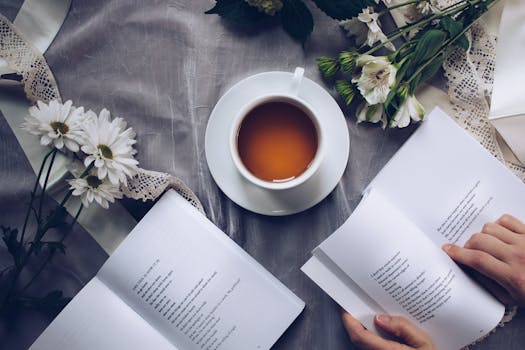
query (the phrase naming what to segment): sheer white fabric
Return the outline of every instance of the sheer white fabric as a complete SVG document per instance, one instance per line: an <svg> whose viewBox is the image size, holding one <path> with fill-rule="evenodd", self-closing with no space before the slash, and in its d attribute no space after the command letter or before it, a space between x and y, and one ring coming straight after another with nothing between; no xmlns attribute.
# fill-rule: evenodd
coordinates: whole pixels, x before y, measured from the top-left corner
<svg viewBox="0 0 525 350"><path fill-rule="evenodd" d="M475 137L488 151L505 164L518 176L525 181L525 167L504 159L499 145L496 138L496 131L488 120L491 93L493 81L496 44L496 38L485 31L482 23L473 27L469 34L472 44L468 52L458 49L453 52L443 66L444 71L447 82L448 93L455 112L453 117L461 126ZM0 56L8 62L10 67L22 77L22 82L28 99L34 102L38 100L48 101L61 98L55 79L44 57L33 48L12 25L7 19L0 15ZM179 179L169 174L142 169L139 169L138 174L129 181L128 188L123 189L125 195L131 199L152 200L158 198L167 188L173 188L199 210L204 213L202 205L196 195ZM505 316L501 321L500 326L511 320L516 313L516 308L507 308ZM441 0L446 4L450 4L454 0Z"/></svg>
<svg viewBox="0 0 525 350"><path fill-rule="evenodd" d="M33 103L39 100L47 102L55 99L61 101L60 93L55 79L45 59L6 18L0 15L0 57L4 59L12 70L22 77L21 82L28 99ZM204 214L204 209L198 198L189 187L185 185L183 181L169 174L157 172L139 168L138 172L129 183L128 188L123 188L124 195L132 199L155 200L168 188L174 189L200 211ZM20 116L21 122L24 116Z"/></svg>

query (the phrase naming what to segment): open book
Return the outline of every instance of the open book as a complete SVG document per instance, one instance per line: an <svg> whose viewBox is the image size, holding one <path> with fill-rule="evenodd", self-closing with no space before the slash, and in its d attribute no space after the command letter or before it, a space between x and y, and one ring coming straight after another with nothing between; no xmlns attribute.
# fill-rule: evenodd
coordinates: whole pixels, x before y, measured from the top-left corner
<svg viewBox="0 0 525 350"><path fill-rule="evenodd" d="M103 266L95 278L90 281L56 318L32 346L31 350L80 349L112 350L117 349L153 349L157 350L190 349L238 350L253 349L269 349L304 308L304 303L179 195L172 190L166 193L141 221Z"/></svg>
<svg viewBox="0 0 525 350"><path fill-rule="evenodd" d="M433 337L438 349L459 349L486 334L498 324L504 313L504 306L470 278L442 251L441 246L446 243L463 245L473 233L480 231L484 223L498 219L504 212L525 219L525 185L444 113L437 108L378 174L365 191L362 201L344 224L313 251L313 256L301 269L345 309L356 317L369 329L377 331L373 324L373 315L380 313L405 316Z"/></svg>

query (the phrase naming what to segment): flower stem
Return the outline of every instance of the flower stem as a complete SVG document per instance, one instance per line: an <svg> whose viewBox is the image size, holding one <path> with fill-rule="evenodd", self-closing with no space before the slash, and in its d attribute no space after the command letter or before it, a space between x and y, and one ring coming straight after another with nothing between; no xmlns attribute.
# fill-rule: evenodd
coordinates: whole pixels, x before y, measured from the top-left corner
<svg viewBox="0 0 525 350"><path fill-rule="evenodd" d="M409 1L408 1L391 6L390 6L383 10L378 13L379 16L381 16L388 13L392 10L399 8L426 1L427 0L411 0Z"/></svg>
<svg viewBox="0 0 525 350"><path fill-rule="evenodd" d="M49 164L44 182L44 184L42 188L41 195L39 201L39 206L37 220L40 227L41 221L41 217L44 199L45 199L45 191L46 191L49 178L54 162L57 153L55 148L55 150L52 154L52 156Z"/></svg>
<svg viewBox="0 0 525 350"><path fill-rule="evenodd" d="M443 50L460 38L463 35L472 27L482 14L472 20L472 22L465 26L461 32L456 35L452 38L448 39L440 48L437 53L433 56L426 62L417 69L412 76L406 83L408 84L416 77L439 56L445 54ZM488 9L489 9L500 0L493 0L493 2L488 5Z"/></svg>
<svg viewBox="0 0 525 350"><path fill-rule="evenodd" d="M33 189L30 195L30 199L26 213L24 221L23 227L19 244L19 250L22 248L25 234L29 218L30 213L32 208L32 203L35 201L36 193L45 164L50 155L57 152L56 148L54 148L48 152L45 157L44 157L37 176Z"/></svg>
<svg viewBox="0 0 525 350"><path fill-rule="evenodd" d="M31 193L31 198L28 209L29 213L33 207L32 204L35 198L41 176L46 163L49 156L52 156L48 166L46 175L39 200L39 208L36 214L37 226L38 226L34 241L39 242L47 230L47 227L42 227L41 216L42 208L45 196L45 193L51 170L58 150L54 147L44 158L32 192ZM3 302L0 306L0 310L8 303L12 296L21 273L34 250L34 244L33 244L16 267L15 273L5 298ZM29 215L26 214L26 218L20 240L20 250L23 246L23 241L27 226Z"/></svg>
<svg viewBox="0 0 525 350"><path fill-rule="evenodd" d="M52 259L53 258L56 251L57 250L52 250L49 254L44 262L33 276L29 282L21 289L20 294L23 294L38 277L42 272L47 265ZM82 211L83 207L82 203L76 213L76 214L71 223L68 227L66 231L58 243L62 243L72 230L72 229L74 225L77 221L79 216Z"/></svg>
<svg viewBox="0 0 525 350"><path fill-rule="evenodd" d="M431 16L421 20L415 23L404 26L388 34L388 39L376 45L363 54L371 54L388 44L412 30L417 29L430 22L443 17L454 14L463 10L470 6L472 6L484 1L485 0L464 0L452 5L451 5L438 14L435 14Z"/></svg>

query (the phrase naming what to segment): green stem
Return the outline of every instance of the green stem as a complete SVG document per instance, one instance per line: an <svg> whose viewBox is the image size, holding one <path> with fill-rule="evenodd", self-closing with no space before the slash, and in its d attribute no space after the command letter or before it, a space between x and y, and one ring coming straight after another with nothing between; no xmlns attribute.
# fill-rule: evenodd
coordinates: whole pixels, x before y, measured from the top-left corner
<svg viewBox="0 0 525 350"><path fill-rule="evenodd" d="M69 229L71 230L72 228L78 220L78 218L82 211L84 207L83 204L81 204L73 220L70 225ZM61 240L63 241L65 237Z"/></svg>
<svg viewBox="0 0 525 350"><path fill-rule="evenodd" d="M470 6L474 5L485 0L464 0L448 7L438 14L433 15L417 22L403 27L393 32L388 34L388 39L376 45L364 53L362 54L371 54L383 47L388 43L390 43L400 37L412 30L417 29L428 23L435 20L449 15L454 14L463 10ZM463 4L459 6L459 4Z"/></svg>
<svg viewBox="0 0 525 350"><path fill-rule="evenodd" d="M448 39L440 48L437 53L433 56L426 62L417 69L412 76L406 83L409 84L419 74L428 66L438 57L445 53L442 51L452 44L468 31L483 14L481 14L472 20L472 22L465 26L462 31L452 38ZM490 4L488 5L488 9L495 5L499 0L495 0Z"/></svg>
<svg viewBox="0 0 525 350"><path fill-rule="evenodd" d="M21 290L19 294L23 294L32 284L38 277L42 272L47 265L52 259L56 251L57 250L52 250L54 251L51 251L46 259L39 269L31 279ZM72 230L73 226L77 222L78 218L82 211L83 207L82 203L78 210L71 223L68 227L66 231L60 240L59 243L63 243L63 242Z"/></svg>
<svg viewBox="0 0 525 350"><path fill-rule="evenodd" d="M40 226L41 222L41 217L43 205L45 198L45 191L46 191L49 178L54 162L57 153L55 148L55 150L52 154L52 156L48 167L47 172L45 179L44 184L42 188L39 205L37 221L38 221Z"/></svg>
<svg viewBox="0 0 525 350"><path fill-rule="evenodd" d="M425 1L426 3L426 0L411 0L406 2L397 4L389 7L379 12L378 13L379 16L381 16L388 13L392 10L403 7L411 5L415 3L419 3Z"/></svg>
<svg viewBox="0 0 525 350"><path fill-rule="evenodd" d="M41 217L41 213L46 189L51 170L58 150L54 147L45 157L43 161L33 190L31 194L31 201L28 210L30 212L32 207L32 203L34 200L40 179L42 175L42 172L48 157L51 155L51 159L47 169L47 172L40 196L39 209L37 213L37 222L38 228L35 237L35 242L39 242L47 230L47 227L42 228ZM0 309L8 303L11 298L21 273L27 262L34 250L34 246L33 244L20 262L16 267L16 270L10 286L5 298L0 308ZM27 226L27 220L25 220L20 242L22 246Z"/></svg>
<svg viewBox="0 0 525 350"><path fill-rule="evenodd" d="M52 153L56 152L56 148L54 148L48 152L44 158L40 167L30 198L30 202L29 202L24 221L23 227L19 244L19 250L22 248L25 234L33 202L35 199L36 192L40 181L45 164L47 160Z"/></svg>

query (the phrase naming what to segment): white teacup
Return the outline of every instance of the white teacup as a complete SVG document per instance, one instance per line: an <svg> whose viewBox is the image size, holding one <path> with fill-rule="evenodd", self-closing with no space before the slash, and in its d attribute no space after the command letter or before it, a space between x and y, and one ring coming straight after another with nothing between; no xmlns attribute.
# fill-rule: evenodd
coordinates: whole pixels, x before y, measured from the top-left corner
<svg viewBox="0 0 525 350"><path fill-rule="evenodd" d="M248 102L239 112L232 122L230 130L230 153L233 161L236 167L243 177L252 183L263 188L273 190L281 190L293 188L299 186L313 176L317 171L323 159L324 153L324 138L322 130L322 124L319 119L319 115L312 106L298 96L300 86L305 69L297 67L295 71L294 75L290 82L290 88L288 92L262 95ZM311 123L315 129L316 143L315 153L310 161L302 172L292 177L281 179L270 180L259 177L248 169L244 163L239 148L239 133L247 117L257 108L274 102L284 104L289 106L285 108L297 109L310 120L305 123Z"/></svg>

